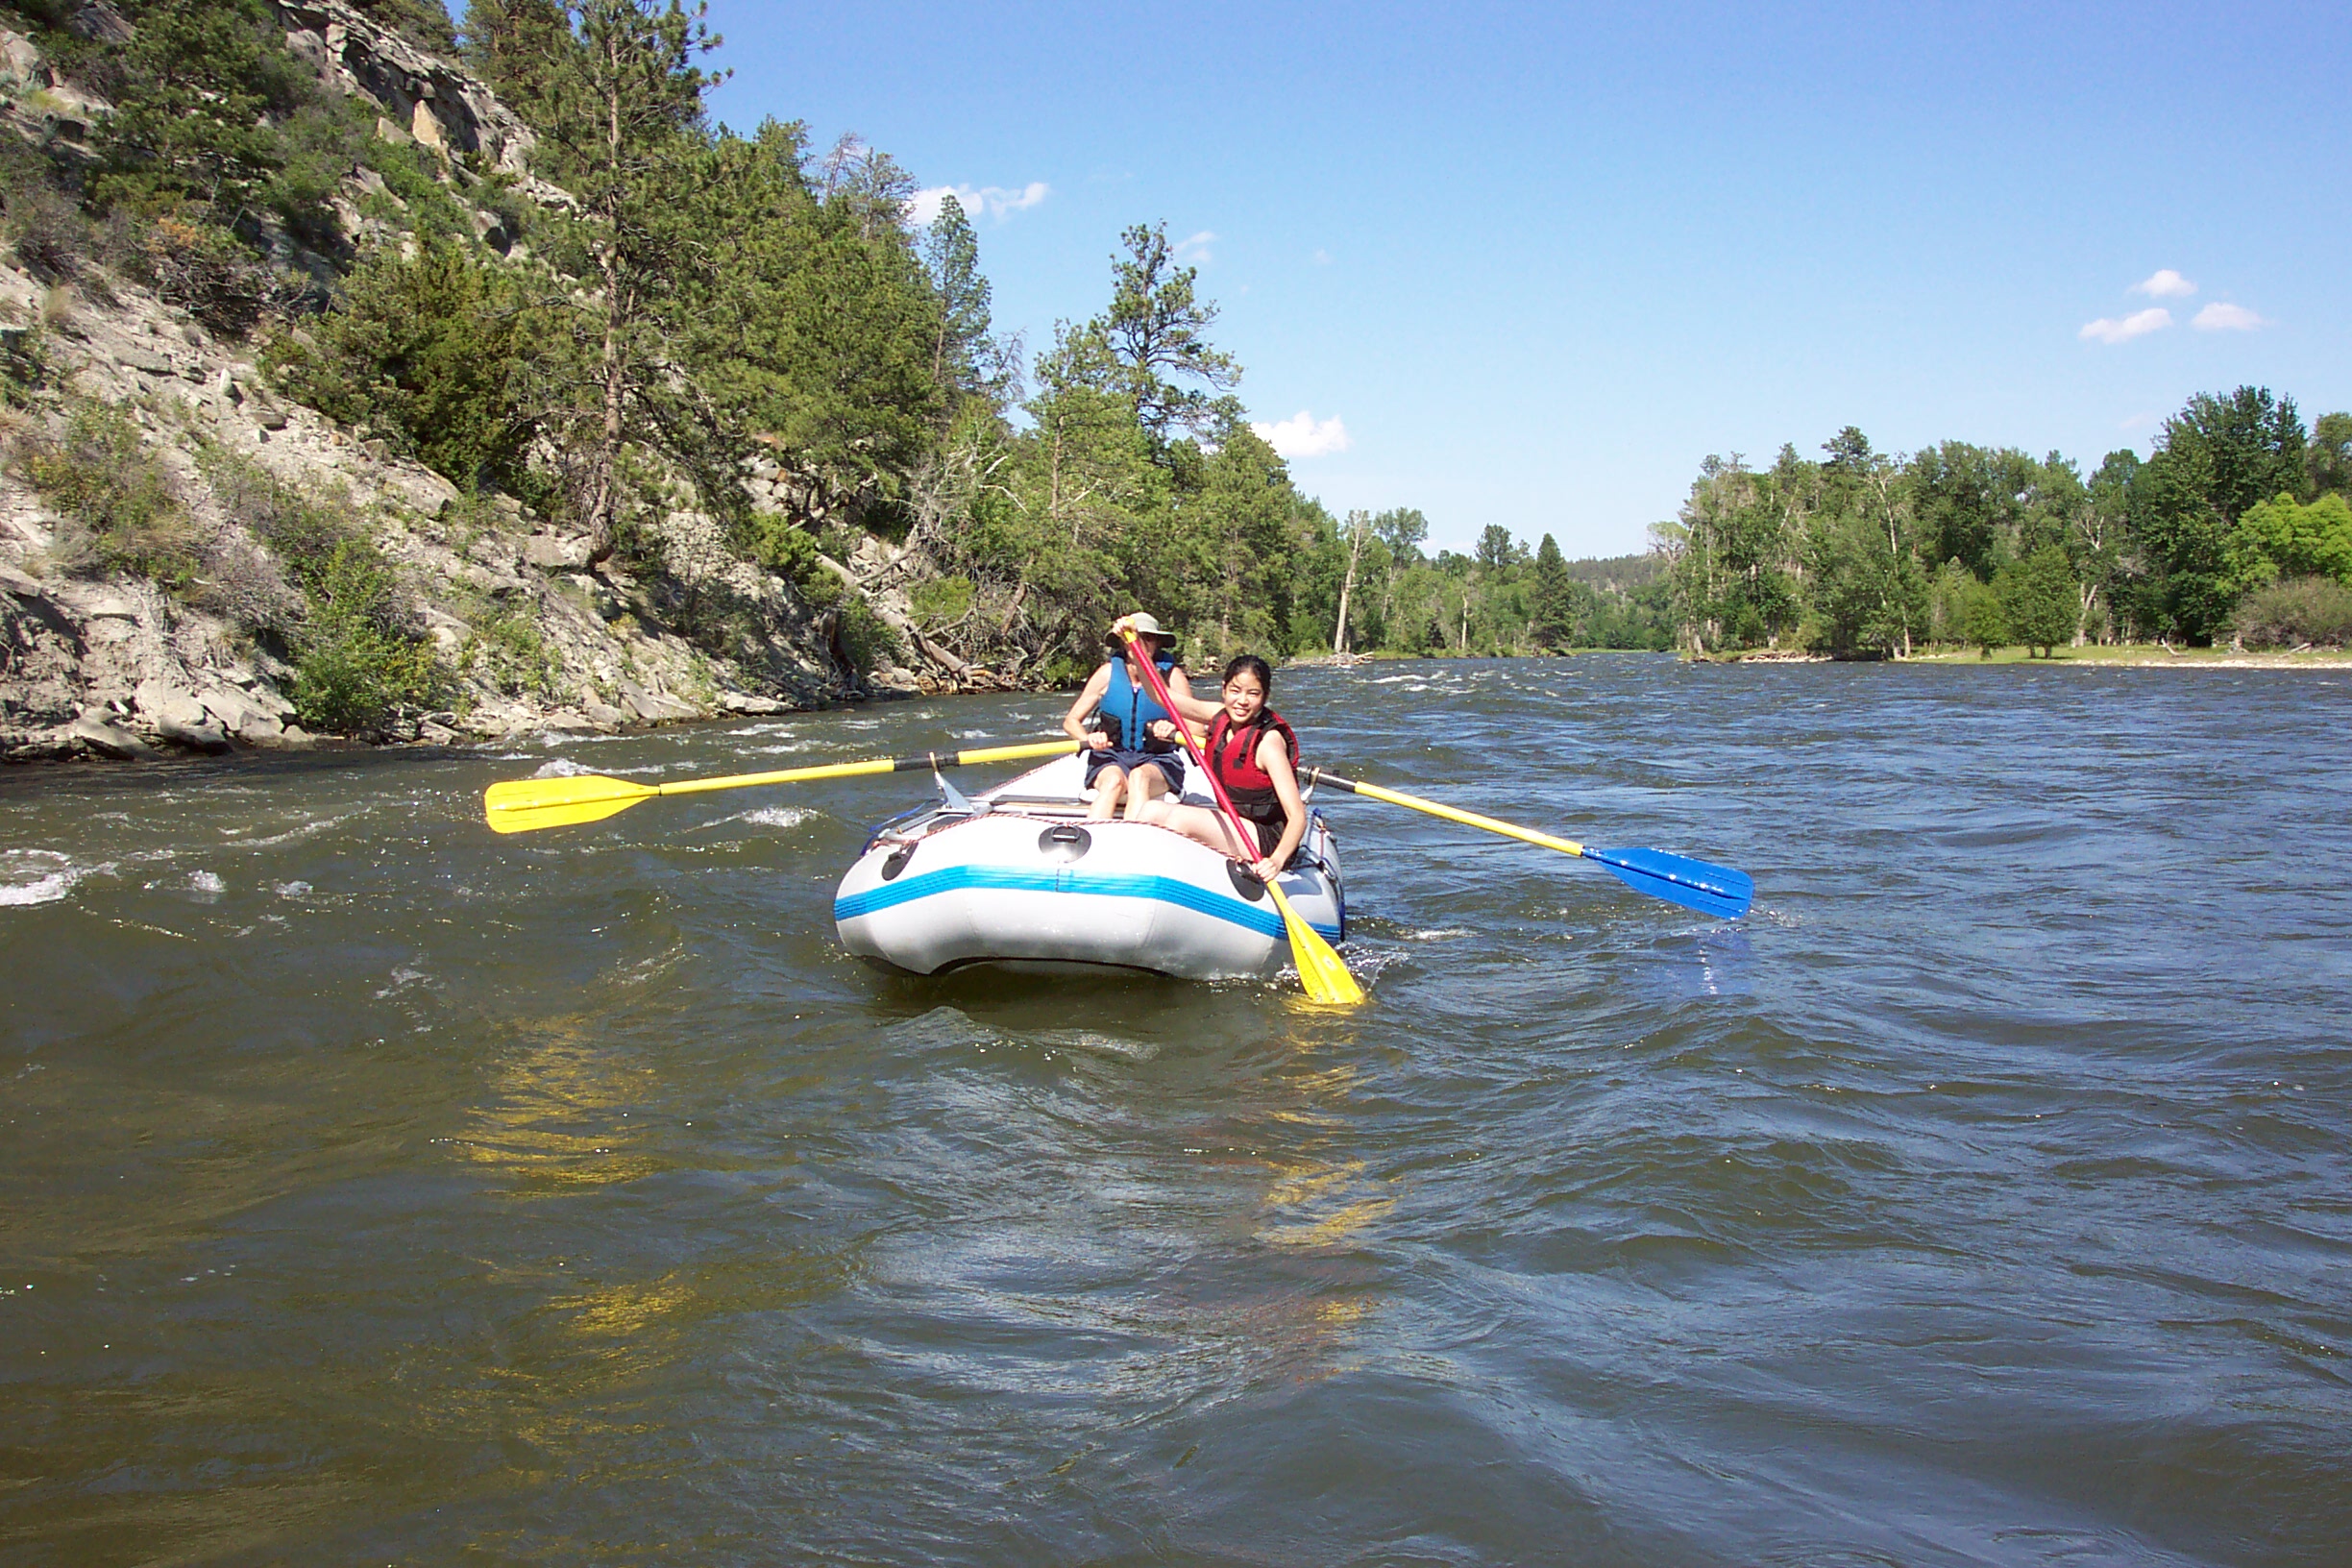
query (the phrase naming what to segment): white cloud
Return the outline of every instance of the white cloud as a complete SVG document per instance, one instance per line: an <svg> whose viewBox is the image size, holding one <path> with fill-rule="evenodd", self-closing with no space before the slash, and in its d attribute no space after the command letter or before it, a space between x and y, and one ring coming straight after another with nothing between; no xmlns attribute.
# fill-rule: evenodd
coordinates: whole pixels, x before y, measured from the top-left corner
<svg viewBox="0 0 2352 1568"><path fill-rule="evenodd" d="M1213 258L1208 247L1220 237L1212 231L1200 231L1176 243L1173 249L1175 259L1181 263L1191 265L1209 264Z"/></svg>
<svg viewBox="0 0 2352 1568"><path fill-rule="evenodd" d="M1292 418L1270 424L1253 423L1250 429L1286 459L1314 457L1348 450L1352 442L1341 418L1336 415L1321 421L1315 420L1310 410L1302 409Z"/></svg>
<svg viewBox="0 0 2352 1568"><path fill-rule="evenodd" d="M936 219L947 196L953 194L968 218L981 215L1002 222L1010 213L1040 206L1051 193L1051 187L1045 182L1033 182L1017 189L994 186L945 185L919 190L906 206L909 218L919 226L926 226Z"/></svg>
<svg viewBox="0 0 2352 1568"><path fill-rule="evenodd" d="M2193 295L2197 286L2173 269L2162 269L2147 279L2131 286L2129 292L2144 294L2155 298L2179 298Z"/></svg>
<svg viewBox="0 0 2352 1568"><path fill-rule="evenodd" d="M2109 344L2118 344L2169 327L2173 319L2168 309L2158 306L2141 311L2120 320L2101 318L2086 324L2079 331L2079 337L2086 341L2095 340Z"/></svg>
<svg viewBox="0 0 2352 1568"><path fill-rule="evenodd" d="M2214 301L2205 306L2191 322L2192 327L2203 331L2251 331L2270 324L2252 310L2234 304Z"/></svg>
<svg viewBox="0 0 2352 1568"><path fill-rule="evenodd" d="M1326 266L1332 264L1334 257L1325 250L1319 248L1312 253L1311 260L1318 266Z"/></svg>

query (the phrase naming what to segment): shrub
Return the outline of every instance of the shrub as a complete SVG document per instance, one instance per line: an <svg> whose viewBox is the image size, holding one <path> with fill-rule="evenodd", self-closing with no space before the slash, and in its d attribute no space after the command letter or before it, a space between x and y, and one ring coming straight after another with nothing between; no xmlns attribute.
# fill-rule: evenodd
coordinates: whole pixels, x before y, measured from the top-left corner
<svg viewBox="0 0 2352 1568"><path fill-rule="evenodd" d="M2288 579L2255 591L2240 606L2235 615L2235 629L2245 646L2258 649L2292 648L2304 645L2342 647L2352 642L2352 591L2328 577L2307 576Z"/></svg>
<svg viewBox="0 0 2352 1568"><path fill-rule="evenodd" d="M93 235L77 201L45 182L24 184L9 191L6 203L8 234L20 263L44 282L67 282L79 277L92 255Z"/></svg>
<svg viewBox="0 0 2352 1568"><path fill-rule="evenodd" d="M1989 657L1995 649L2005 645L2009 637L2008 620L1999 596L1991 586L1971 578L1959 591L1957 616L1959 635L1969 644L1977 648L1982 657Z"/></svg>
<svg viewBox="0 0 2352 1568"><path fill-rule="evenodd" d="M55 553L62 566L149 576L175 588L184 587L197 569L196 534L172 477L148 452L131 413L118 405L90 402L74 408L61 441L28 434L17 445L24 474L60 516Z"/></svg>
<svg viewBox="0 0 2352 1568"><path fill-rule="evenodd" d="M143 262L161 299L183 307L214 331L233 338L244 336L266 315L291 309L310 288L308 281L264 264L230 233L215 226L168 217L159 219L144 238Z"/></svg>
<svg viewBox="0 0 2352 1568"><path fill-rule="evenodd" d="M306 726L333 733L378 728L401 713L434 707L445 686L444 674L430 643L405 623L392 568L371 543L355 537L338 543L314 579L304 584L310 603L300 637L293 697L299 718Z"/></svg>
<svg viewBox="0 0 2352 1568"><path fill-rule="evenodd" d="M337 546L363 531L346 501L323 496L289 485L249 458L214 447L205 456L206 477L220 505L283 560L299 581L310 584L322 573Z"/></svg>
<svg viewBox="0 0 2352 1568"><path fill-rule="evenodd" d="M2080 625L2079 589L2068 557L2060 547L2047 544L2023 560L2004 567L1997 573L1994 583L2010 634L2032 649L2038 648L2046 655L2053 653L2056 645L2072 640Z"/></svg>
<svg viewBox="0 0 2352 1568"><path fill-rule="evenodd" d="M969 612L974 597L974 586L969 579L960 576L949 576L920 582L909 590L909 597L915 620L925 628L943 628L960 621Z"/></svg>
<svg viewBox="0 0 2352 1568"><path fill-rule="evenodd" d="M906 650L898 633L861 599L852 599L841 608L838 635L839 646L853 669L862 674L886 662L895 663L905 656Z"/></svg>
<svg viewBox="0 0 2352 1568"><path fill-rule="evenodd" d="M488 485L524 498L531 495L525 458L539 429L523 406L521 380L529 325L516 284L496 268L483 265L464 242L429 240L410 258L387 249L366 259L346 281L339 306L302 335L281 334L265 350L265 361L290 395L347 424L368 424L463 489Z"/></svg>
<svg viewBox="0 0 2352 1568"><path fill-rule="evenodd" d="M458 659L461 669L483 676L508 696L550 695L555 684L555 661L535 623L526 610L510 609L479 617Z"/></svg>
<svg viewBox="0 0 2352 1568"><path fill-rule="evenodd" d="M815 574L831 575L817 564L818 547L806 532L781 514L760 513L753 516L746 530L746 549L752 559L796 583L804 583Z"/></svg>

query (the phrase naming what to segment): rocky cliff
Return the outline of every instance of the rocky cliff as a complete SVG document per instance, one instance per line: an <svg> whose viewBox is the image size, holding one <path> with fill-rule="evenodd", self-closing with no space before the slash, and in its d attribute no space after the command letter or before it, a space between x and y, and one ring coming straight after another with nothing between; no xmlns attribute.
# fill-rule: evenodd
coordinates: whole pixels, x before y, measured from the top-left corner
<svg viewBox="0 0 2352 1568"><path fill-rule="evenodd" d="M845 566L826 561L928 667L926 676L845 652L840 613L806 604L783 578L740 558L689 492L655 525L657 568L589 570L589 546L505 498L464 498L442 477L272 391L251 342L218 333L122 271L95 268L63 284L26 257L0 268L1 369L11 392L0 422L9 459L0 473L0 756L21 760L307 745L296 655L267 607L299 600L264 512L296 503L334 517L390 568L403 623L438 670L431 711L401 711L357 731L360 740L442 742L564 728L595 729L821 705L990 680L915 634L887 580L890 549L870 539ZM557 205L570 198L528 175L531 132L478 81L336 0L282 0L273 6L292 52L331 86L375 107L379 136L417 141L444 158L447 186L462 201L486 166L529 200ZM139 571L92 547L91 502L61 502L77 478L76 415L103 409L124 437L96 449L131 478L106 480L170 523L183 572ZM0 135L69 146L111 107L61 76L27 37L0 31ZM337 207L356 246L381 184L355 169ZM751 503L768 511L795 505L791 484L769 462L744 474ZM476 228L502 249L498 215L483 205ZM83 17L100 31L124 24L101 3ZM323 257L288 255L286 264L320 273Z"/></svg>

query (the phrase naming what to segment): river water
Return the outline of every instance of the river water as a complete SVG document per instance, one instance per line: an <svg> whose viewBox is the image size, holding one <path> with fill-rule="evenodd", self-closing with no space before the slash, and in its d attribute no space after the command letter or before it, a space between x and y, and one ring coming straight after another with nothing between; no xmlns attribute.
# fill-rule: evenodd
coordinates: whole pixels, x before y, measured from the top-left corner
<svg viewBox="0 0 2352 1568"><path fill-rule="evenodd" d="M1545 663L1393 663L1285 675L1278 697L1315 761L1605 845L1654 844L1751 870L1757 909L1733 926L1639 897L1595 868L1364 800L1330 797L1355 901L1349 956L1374 995L1353 1015L1311 1009L1287 985L894 975L838 950L828 901L866 827L928 792L921 774L655 801L594 826L501 840L480 825L480 789L552 765L648 778L784 767L1051 733L1060 700L961 698L462 755L378 754L0 776L0 1563L905 1563L2340 1564L2352 1559L2352 900L2345 783L2352 673L1834 666L1688 668L1656 656L1597 655Z"/></svg>

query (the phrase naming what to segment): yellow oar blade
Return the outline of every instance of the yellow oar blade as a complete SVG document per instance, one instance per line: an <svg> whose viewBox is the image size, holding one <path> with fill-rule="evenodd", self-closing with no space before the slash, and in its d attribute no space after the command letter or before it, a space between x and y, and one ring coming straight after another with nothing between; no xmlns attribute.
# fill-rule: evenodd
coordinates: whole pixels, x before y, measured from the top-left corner
<svg viewBox="0 0 2352 1568"><path fill-rule="evenodd" d="M502 782L491 785L485 794L484 810L488 825L499 833L514 833L589 822L610 817L658 793L654 788L596 774Z"/></svg>
<svg viewBox="0 0 2352 1568"><path fill-rule="evenodd" d="M654 787L594 775L500 782L485 793L485 817L492 829L506 834L600 821L655 795L673 796L1047 757L1070 751L1072 743L1059 738L1048 741L898 758L872 759L740 775L674 781Z"/></svg>
<svg viewBox="0 0 2352 1568"><path fill-rule="evenodd" d="M1366 1000L1366 993L1330 943L1296 912L1279 886L1267 884L1284 919L1302 985L1311 1001L1354 1006Z"/></svg>

